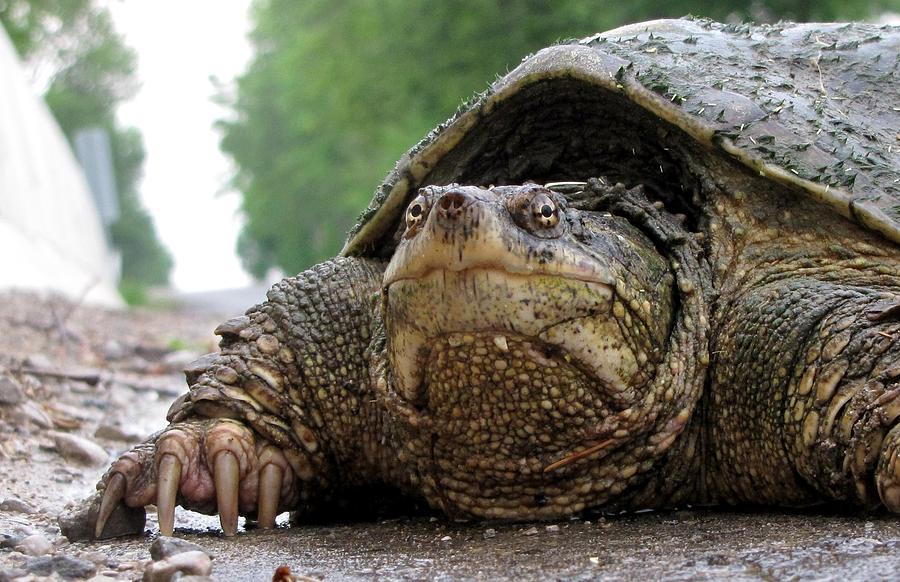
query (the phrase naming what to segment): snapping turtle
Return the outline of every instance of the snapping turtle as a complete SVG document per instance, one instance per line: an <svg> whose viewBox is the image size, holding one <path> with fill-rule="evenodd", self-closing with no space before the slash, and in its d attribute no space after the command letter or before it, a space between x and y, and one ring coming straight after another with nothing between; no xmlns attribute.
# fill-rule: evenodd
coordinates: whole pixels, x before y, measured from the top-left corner
<svg viewBox="0 0 900 582"><path fill-rule="evenodd" d="M99 483L97 536L115 506L157 504L161 532L172 534L175 504L219 514L225 534L234 534L241 513L271 528L279 511L307 511L381 485L422 500L451 516L499 519L551 519L593 508L635 509L697 504L768 504L794 506L832 500L900 512L900 77L900 29L856 24L729 26L701 20L667 20L635 25L539 51L402 157L349 237L341 256L274 285L263 303L217 328L221 347L186 370L190 388L169 410L170 426L117 460Z"/></svg>

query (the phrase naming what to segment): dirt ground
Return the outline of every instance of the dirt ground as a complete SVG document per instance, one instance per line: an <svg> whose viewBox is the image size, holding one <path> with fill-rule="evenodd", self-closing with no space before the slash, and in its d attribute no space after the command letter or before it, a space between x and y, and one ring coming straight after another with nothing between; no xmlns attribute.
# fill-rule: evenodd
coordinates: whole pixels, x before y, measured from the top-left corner
<svg viewBox="0 0 900 582"><path fill-rule="evenodd" d="M277 531L245 531L235 538L222 538L215 519L178 510L175 535L200 545L211 558L213 580L271 580L276 567L287 564L295 575L327 580L623 580L640 579L697 580L855 580L896 579L900 570L900 520L885 514L837 513L833 510L739 512L699 510L593 517L546 524L453 523L438 517L406 516L371 522L289 526L284 515ZM215 348L214 325L236 313L212 313L173 308L115 312L23 294L1 294L0 299L0 580L141 580L150 561L149 548L158 535L154 513L150 510L144 535L93 542L70 542L61 535L56 517L93 492L94 484L114 456L163 426L168 403L183 390L182 365Z"/></svg>

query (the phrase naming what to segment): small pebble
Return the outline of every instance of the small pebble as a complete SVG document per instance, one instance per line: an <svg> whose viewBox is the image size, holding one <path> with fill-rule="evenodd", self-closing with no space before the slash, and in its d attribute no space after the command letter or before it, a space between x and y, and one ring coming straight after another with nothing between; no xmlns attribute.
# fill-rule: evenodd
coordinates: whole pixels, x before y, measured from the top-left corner
<svg viewBox="0 0 900 582"><path fill-rule="evenodd" d="M535 527L533 527L523 532L523 535L528 536L532 536L537 534L539 530Z"/></svg>
<svg viewBox="0 0 900 582"><path fill-rule="evenodd" d="M34 558L26 563L25 567L29 573L35 574L41 576L49 576L54 572L60 577L67 580L91 578L94 575L97 569L94 564L86 560L64 556L54 556L52 557L44 557Z"/></svg>
<svg viewBox="0 0 900 582"><path fill-rule="evenodd" d="M43 354L30 354L25 360L25 364L29 367L43 370L52 369L53 365L49 357Z"/></svg>
<svg viewBox="0 0 900 582"><path fill-rule="evenodd" d="M58 517L57 522L63 535L71 542L90 540L94 539L94 528L101 495L98 491L93 497L73 506L71 510L67 510ZM110 516L102 535L100 539L106 539L126 535L138 534L144 531L146 512L143 507L132 508L122 504L118 504Z"/></svg>
<svg viewBox="0 0 900 582"><path fill-rule="evenodd" d="M96 443L86 438L73 434L59 432L55 432L51 435L59 452L69 461L91 466L98 467L104 465L107 461L109 456L106 450Z"/></svg>
<svg viewBox="0 0 900 582"><path fill-rule="evenodd" d="M103 356L108 360L118 360L123 358L127 355L127 351L121 343L113 339L108 339L103 345L101 349Z"/></svg>
<svg viewBox="0 0 900 582"><path fill-rule="evenodd" d="M52 420L40 405L30 400L26 400L12 409L7 417L13 424L25 424L29 422L40 428L48 429L53 427Z"/></svg>
<svg viewBox="0 0 900 582"><path fill-rule="evenodd" d="M444 536L439 540L442 542L448 542L452 540L452 537L448 535Z"/></svg>
<svg viewBox="0 0 900 582"><path fill-rule="evenodd" d="M497 533L496 529L490 528L483 532L483 538L486 539L490 539L496 537Z"/></svg>
<svg viewBox="0 0 900 582"><path fill-rule="evenodd" d="M212 566L210 557L201 551L189 551L174 555L169 558L149 564L143 575L144 582L169 582L175 579L176 574L207 576L211 573Z"/></svg>
<svg viewBox="0 0 900 582"><path fill-rule="evenodd" d="M98 551L89 551L85 552L79 553L78 557L88 560L96 564L101 565L106 565L108 558L106 554L102 552Z"/></svg>
<svg viewBox="0 0 900 582"><path fill-rule="evenodd" d="M0 549L14 549L17 544L26 536L20 533L0 533Z"/></svg>
<svg viewBox="0 0 900 582"><path fill-rule="evenodd" d="M0 582L11 582L19 578L22 578L28 575L28 572L22 569L18 568L6 568L0 567Z"/></svg>
<svg viewBox="0 0 900 582"><path fill-rule="evenodd" d="M600 564L600 560L599 557L593 556L594 557L589 557L589 559L590 563L594 565L598 565Z"/></svg>
<svg viewBox="0 0 900 582"><path fill-rule="evenodd" d="M0 503L0 510L18 513L32 514L38 512L35 508L26 502L15 498L8 498L1 502Z"/></svg>
<svg viewBox="0 0 900 582"><path fill-rule="evenodd" d="M546 531L552 533L556 533L560 531L560 527L557 525L549 525L545 527Z"/></svg>
<svg viewBox="0 0 900 582"><path fill-rule="evenodd" d="M0 405L12 405L20 403L24 400L24 394L20 386L10 377L4 375L0 377Z"/></svg>
<svg viewBox="0 0 900 582"><path fill-rule="evenodd" d="M202 547L194 543L180 538L165 536L160 536L153 543L150 548L150 552L151 558L155 561L159 561L181 553L192 551L199 551L209 554Z"/></svg>
<svg viewBox="0 0 900 582"><path fill-rule="evenodd" d="M49 553L53 550L53 544L44 536L40 534L35 534L24 537L15 547L16 550L29 556L42 556Z"/></svg>
<svg viewBox="0 0 900 582"><path fill-rule="evenodd" d="M132 443L141 441L143 437L138 433L129 431L121 427L110 424L101 424L94 433L95 438L105 439L129 443Z"/></svg>

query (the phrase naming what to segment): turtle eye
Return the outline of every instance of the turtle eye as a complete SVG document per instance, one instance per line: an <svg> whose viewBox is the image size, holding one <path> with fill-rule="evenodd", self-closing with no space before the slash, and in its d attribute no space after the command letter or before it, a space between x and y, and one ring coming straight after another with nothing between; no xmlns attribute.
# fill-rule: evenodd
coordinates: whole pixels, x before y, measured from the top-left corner
<svg viewBox="0 0 900 582"><path fill-rule="evenodd" d="M566 232L565 209L565 200L550 190L533 184L527 184L516 189L507 200L507 208L515 224L532 235L541 238L558 238Z"/></svg>
<svg viewBox="0 0 900 582"><path fill-rule="evenodd" d="M419 194L407 208L406 217L407 236L414 234L423 223L428 214L429 206L427 199Z"/></svg>
<svg viewBox="0 0 900 582"><path fill-rule="evenodd" d="M545 194L539 194L533 200L531 205L534 218L536 223L546 228L554 228L559 222L559 212L556 203L550 197Z"/></svg>

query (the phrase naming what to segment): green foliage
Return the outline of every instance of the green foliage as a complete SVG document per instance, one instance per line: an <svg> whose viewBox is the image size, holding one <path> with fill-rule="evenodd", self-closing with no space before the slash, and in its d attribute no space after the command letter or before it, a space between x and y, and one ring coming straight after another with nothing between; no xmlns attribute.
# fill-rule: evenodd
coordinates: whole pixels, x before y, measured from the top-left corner
<svg viewBox="0 0 900 582"><path fill-rule="evenodd" d="M487 87L489 81L517 65L523 56L560 39L584 36L629 22L694 13L722 20L742 18L820 20L864 17L877 6L858 0L791 0L700 2L693 0L634 0L618 3L582 0L539 1L535 0L417 2L410 0L259 0L253 8L255 57L232 98L233 119L220 124L223 130L222 149L235 160L238 170L233 184L241 191L247 222L237 248L247 269L259 277L273 264L293 273L338 252L346 231L370 197L371 191L401 154L440 120L447 118L468 96Z"/></svg>
<svg viewBox="0 0 900 582"><path fill-rule="evenodd" d="M120 214L118 220L110 227L110 234L113 242L122 255L121 279L123 284L129 284L133 286L166 285L173 265L172 257L157 238L152 218L142 206L136 188L144 158L144 151L140 133L134 127L123 130L108 126L110 132L111 148L114 152L114 169L117 177L120 205Z"/></svg>
<svg viewBox="0 0 900 582"><path fill-rule="evenodd" d="M136 89L136 55L115 31L108 10L96 6L92 0L0 0L0 22L8 32L21 56L30 64L38 77L44 76L47 83L44 98L61 128L69 139L81 128L96 126L104 128L109 135L119 199L120 217L110 228L111 240L122 256L122 277L120 291L128 303L142 302L146 285L167 285L173 262L171 256L158 240L152 219L141 204L138 189L145 154L140 133L134 128L120 128L116 121L114 112L119 104L132 96Z"/></svg>
<svg viewBox="0 0 900 582"><path fill-rule="evenodd" d="M91 7L91 0L0 0L0 21L21 57L26 58L36 53L56 53L55 58L62 58L62 46L73 40L77 40L76 29Z"/></svg>
<svg viewBox="0 0 900 582"><path fill-rule="evenodd" d="M142 306L147 304L149 299L146 285L127 280L121 280L118 286L118 290L120 295L127 305L132 306Z"/></svg>

